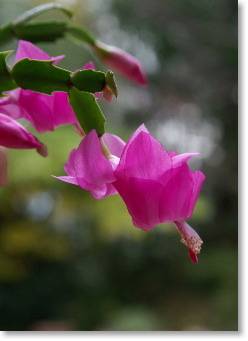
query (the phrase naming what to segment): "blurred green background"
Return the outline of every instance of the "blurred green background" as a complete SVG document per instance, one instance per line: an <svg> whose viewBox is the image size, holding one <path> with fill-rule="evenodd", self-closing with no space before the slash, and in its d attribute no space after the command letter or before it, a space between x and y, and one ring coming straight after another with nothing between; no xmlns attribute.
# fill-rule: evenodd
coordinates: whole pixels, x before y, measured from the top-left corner
<svg viewBox="0 0 248 341"><path fill-rule="evenodd" d="M161 225L147 234L133 227L124 205L117 196L100 201L93 200L88 193L54 179L50 174L61 175L70 150L78 144L79 138L70 127L62 127L55 131L38 137L48 145L50 155L46 160L32 151L9 151L9 185L0 191L0 330L238 330L237 264L238 227L237 220L237 40L237 1L229 0L124 0L60 1L73 7L75 14L74 22L88 26L102 41L124 48L139 58L147 71L150 82L148 88L140 88L118 77L119 97L111 103L101 103L108 118L107 129L126 138L143 121L151 131L168 148L179 152L200 151L202 158L191 163L192 167L202 169L208 176L191 223L205 241L198 265L190 264L186 249L179 241L179 236L172 226ZM68 40L60 40L55 43L39 45L53 55L67 54L62 66L76 69L94 58L87 49ZM43 2L34 0L0 0L0 22L5 23L24 11ZM16 41L1 48L16 48ZM98 68L104 67L96 60ZM49 17L60 17L52 13Z"/></svg>

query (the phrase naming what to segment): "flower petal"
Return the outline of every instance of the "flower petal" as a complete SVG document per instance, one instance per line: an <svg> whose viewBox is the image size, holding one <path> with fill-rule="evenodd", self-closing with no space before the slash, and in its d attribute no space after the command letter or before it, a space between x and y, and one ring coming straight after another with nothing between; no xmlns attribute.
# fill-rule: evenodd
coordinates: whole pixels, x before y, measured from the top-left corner
<svg viewBox="0 0 248 341"><path fill-rule="evenodd" d="M102 137L103 142L106 144L110 151L114 156L120 157L125 146L125 142L118 136L113 134L107 133L105 133Z"/></svg>
<svg viewBox="0 0 248 341"><path fill-rule="evenodd" d="M115 179L110 161L106 159L106 158L102 153L100 142L95 130L93 130L84 137L80 144L78 148L73 150L70 154L69 158L65 166L65 170L69 177L74 177L79 186L84 189L90 191L93 197L100 199L106 196L111 195L116 193L115 189L112 185L112 183Z"/></svg>
<svg viewBox="0 0 248 341"><path fill-rule="evenodd" d="M60 55L62 56L51 57L44 51L35 45L28 41L23 40L19 40L15 58L15 62L17 62L23 59L27 58L37 60L50 60L56 63L60 62L64 57L64 56Z"/></svg>
<svg viewBox="0 0 248 341"><path fill-rule="evenodd" d="M146 179L155 179L162 174L171 167L171 159L164 149L162 145L148 133L142 130L135 133L133 137L129 140L124 149L121 158L120 163L116 171L119 172L124 172L130 177L136 177Z"/></svg>
<svg viewBox="0 0 248 341"><path fill-rule="evenodd" d="M184 163L188 162L191 158L195 156L199 156L199 153L195 152L190 152L192 153L185 153L176 155L172 157L172 163L173 167L177 167L182 165Z"/></svg>

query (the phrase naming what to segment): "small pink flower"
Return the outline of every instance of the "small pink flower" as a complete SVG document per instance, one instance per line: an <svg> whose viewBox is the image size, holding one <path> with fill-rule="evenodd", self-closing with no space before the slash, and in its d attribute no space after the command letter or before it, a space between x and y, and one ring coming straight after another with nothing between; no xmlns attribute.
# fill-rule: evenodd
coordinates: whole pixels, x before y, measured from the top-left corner
<svg viewBox="0 0 248 341"><path fill-rule="evenodd" d="M39 153L43 156L47 156L47 151L45 146L33 135L29 132L20 124L14 119L5 115L0 113L0 145L8 148L23 149L36 149L38 153Z"/></svg>
<svg viewBox="0 0 248 341"><path fill-rule="evenodd" d="M124 143L121 139L114 135L104 134L103 138L105 143L107 144L113 155L109 155L109 160L103 153L102 146L95 130L93 130L85 136L77 149L73 149L64 168L68 176L63 176L57 177L58 179L78 186L90 192L94 198L99 199L111 195L116 194L116 191L112 184L115 179L113 171L119 160L120 153L124 146Z"/></svg>
<svg viewBox="0 0 248 341"><path fill-rule="evenodd" d="M95 50L98 55L107 66L111 69L118 72L125 77L141 85L147 85L147 80L146 76L138 59L121 49L116 47L105 44L101 42L97 41L95 46Z"/></svg>
<svg viewBox="0 0 248 341"><path fill-rule="evenodd" d="M58 91L54 92L50 95L32 91L30 90L16 89L5 93L7 96L0 99L0 108L1 112L14 118L23 118L27 120L40 132L52 131L58 126L66 124L77 124L77 120L68 100L68 95L66 92ZM26 41L20 40L18 46L15 59L16 62L25 58L40 60L49 60L55 63L57 63L62 60L64 56L51 57L36 46Z"/></svg>

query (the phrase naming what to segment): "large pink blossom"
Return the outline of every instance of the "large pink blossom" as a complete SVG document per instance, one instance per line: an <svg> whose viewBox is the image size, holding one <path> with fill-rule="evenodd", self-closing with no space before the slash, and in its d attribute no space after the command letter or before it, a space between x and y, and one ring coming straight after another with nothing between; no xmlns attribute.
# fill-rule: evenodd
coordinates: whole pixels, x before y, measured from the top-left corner
<svg viewBox="0 0 248 341"><path fill-rule="evenodd" d="M43 156L47 156L47 151L45 146L33 135L30 132L14 119L4 114L0 114L0 145L8 148L21 149L36 149L38 153L39 153Z"/></svg>
<svg viewBox="0 0 248 341"><path fill-rule="evenodd" d="M95 198L99 199L118 192L124 201L131 216L135 226L147 231L162 223L174 223L182 238L182 242L188 247L190 256L193 262L197 262L197 255L200 251L202 242L199 236L186 222L191 217L205 177L201 171L192 171L187 164L188 160L198 153L187 153L178 155L174 152L167 152L157 140L153 138L143 124L136 131L126 144L117 136L109 134L104 134L100 141L95 131L91 131L82 141L78 148L72 151L65 168L67 176L59 177L59 179L79 186L84 189L90 191ZM109 149L109 153L103 153L104 146Z"/></svg>
<svg viewBox="0 0 248 341"><path fill-rule="evenodd" d="M108 45L101 42L96 42L95 50L98 55L107 66L111 69L118 72L125 77L139 84L139 85L143 85L147 84L147 79L145 73L142 68L141 64L138 59L133 56L125 51L121 49L114 46Z"/></svg>
<svg viewBox="0 0 248 341"><path fill-rule="evenodd" d="M0 111L14 118L23 118L27 120L40 132L52 131L58 126L66 124L76 124L76 117L69 103L67 92L58 91L54 92L50 95L23 89L16 89L6 93L6 96L0 99ZM16 62L25 58L40 60L51 60L52 62L57 63L63 59L63 56L51 57L39 48L31 43L26 41L20 40L18 46L15 58Z"/></svg>
<svg viewBox="0 0 248 341"><path fill-rule="evenodd" d="M196 262L197 258L202 242L200 238L197 234L185 221L191 218L202 185L205 178L204 174L200 171L192 171L186 162L197 153L189 153L177 155L175 152L167 152L159 142L151 136L144 126L141 126L130 139L126 145L123 151L118 165L114 172L116 180L113 184L123 199L132 218L134 225L144 230L149 230L161 223L175 223L179 231L182 236L182 240L188 248L190 253L191 259Z"/></svg>

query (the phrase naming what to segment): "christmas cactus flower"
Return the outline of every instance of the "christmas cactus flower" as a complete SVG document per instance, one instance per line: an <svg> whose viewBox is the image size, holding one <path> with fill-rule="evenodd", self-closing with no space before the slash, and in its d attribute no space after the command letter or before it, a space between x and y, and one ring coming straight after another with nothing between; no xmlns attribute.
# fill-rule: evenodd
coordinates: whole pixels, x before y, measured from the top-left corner
<svg viewBox="0 0 248 341"><path fill-rule="evenodd" d="M60 180L71 183L91 192L96 199L100 199L109 195L119 193L126 205L135 226L147 231L162 223L174 223L182 237L182 241L188 248L192 261L197 262L197 254L200 252L202 241L198 235L185 221L191 217L205 177L201 171L191 171L187 163L189 159L198 153L187 153L178 155L174 152L167 152L159 142L153 138L143 124L136 131L126 144L117 136L105 133L100 140L94 130L84 137L79 147L71 152L68 162L65 166L66 176L59 177ZM103 147L107 147L108 153Z"/></svg>
<svg viewBox="0 0 248 341"><path fill-rule="evenodd" d="M149 230L161 223L175 223L182 237L182 239L188 248L192 261L197 262L197 255L200 251L202 241L195 231L184 222L191 217L205 177L201 171L191 171L187 163L187 161L197 153L189 153L178 155L174 152L167 152L159 142L153 138L144 126L141 126L130 139L123 150L119 163L114 173L116 180L113 184L124 201L131 216L135 226L144 230Z"/></svg>
<svg viewBox="0 0 248 341"><path fill-rule="evenodd" d="M52 131L58 126L66 124L76 124L77 121L74 113L69 103L67 92L58 91L54 92L50 95L22 89L16 89L5 93L6 95L0 99L0 111L14 118L23 118L30 122L35 127L38 132ZM15 58L16 63L24 58L28 58L38 60L49 60L56 64L63 59L63 56L51 57L39 48L31 43L26 41L20 40L18 46Z"/></svg>
<svg viewBox="0 0 248 341"><path fill-rule="evenodd" d="M0 145L8 148L21 149L36 149L38 153L43 156L47 156L47 151L45 146L33 135L14 119L10 117L0 113Z"/></svg>
<svg viewBox="0 0 248 341"><path fill-rule="evenodd" d="M138 59L133 56L125 51L117 47L108 45L103 43L97 40L94 47L97 54L102 61L111 69L118 72L123 76L131 80L140 85L147 85L147 80L146 76Z"/></svg>

